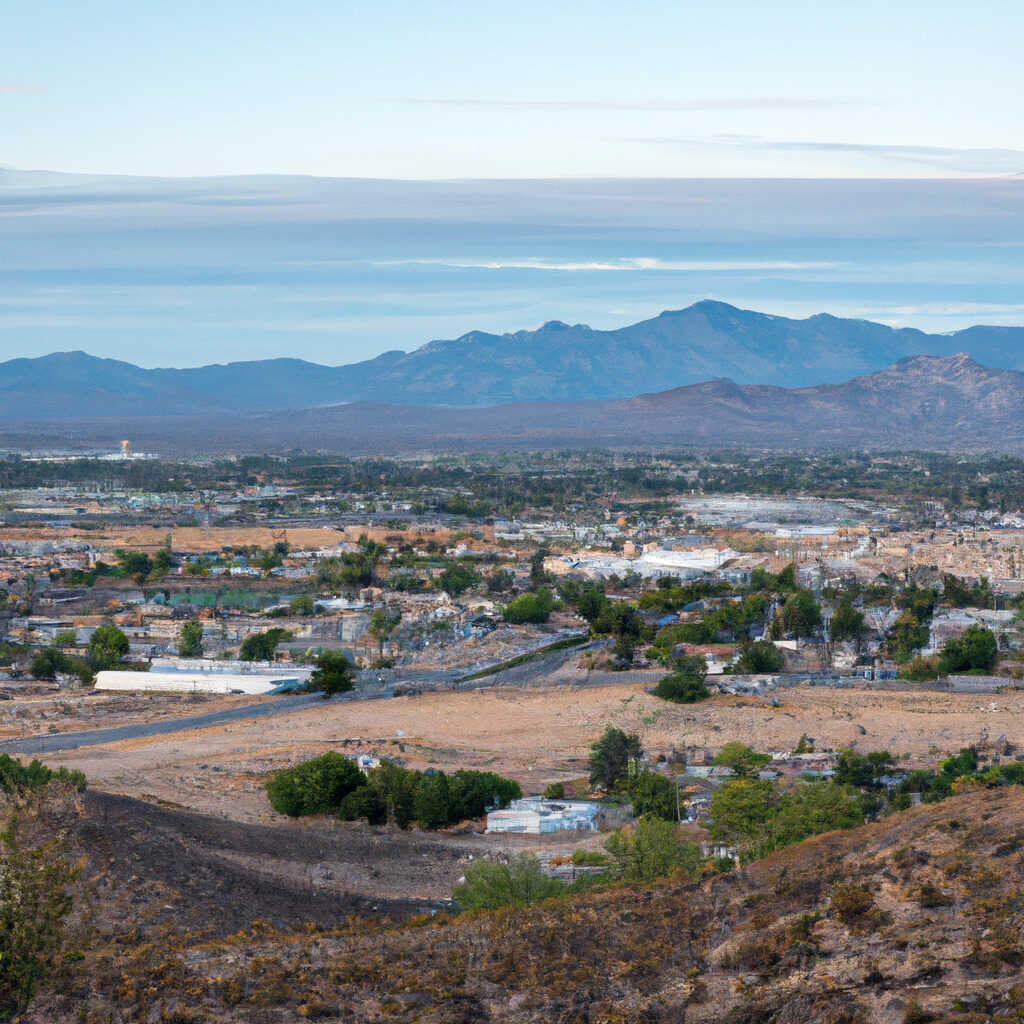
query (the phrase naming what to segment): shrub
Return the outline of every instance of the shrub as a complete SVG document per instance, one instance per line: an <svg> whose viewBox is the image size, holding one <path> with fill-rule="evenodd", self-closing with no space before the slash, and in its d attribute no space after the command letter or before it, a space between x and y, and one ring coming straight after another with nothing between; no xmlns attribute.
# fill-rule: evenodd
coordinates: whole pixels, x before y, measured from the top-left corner
<svg viewBox="0 0 1024 1024"><path fill-rule="evenodd" d="M669 875L678 868L693 877L697 876L701 861L699 847L694 843L678 841L676 828L672 823L649 817L639 819L634 829L630 831L619 829L606 841L605 848L617 862L619 876L625 881L636 882L649 882Z"/></svg>
<svg viewBox="0 0 1024 1024"><path fill-rule="evenodd" d="M564 784L560 782L548 784L543 793L544 799L560 800L565 799L566 796Z"/></svg>
<svg viewBox="0 0 1024 1024"><path fill-rule="evenodd" d="M456 902L466 910L493 909L506 906L529 906L551 897L565 894L566 888L561 882L545 876L535 855L528 853L522 853L508 864L501 864L482 858L478 860L467 869L464 882L457 887L453 894Z"/></svg>
<svg viewBox="0 0 1024 1024"><path fill-rule="evenodd" d="M345 797L358 787L366 784L366 780L354 762L336 752L328 752L321 756L275 773L266 785L269 800L275 811L294 817L306 815L337 813Z"/></svg>
<svg viewBox="0 0 1024 1024"><path fill-rule="evenodd" d="M862 885L850 884L845 884L837 887L832 894L831 907L836 918L846 925L855 924L861 921L875 910L875 904L873 895L869 889Z"/></svg>
<svg viewBox="0 0 1024 1024"><path fill-rule="evenodd" d="M529 623L542 623L547 621L553 608L553 598L551 592L545 587L537 591L521 595L503 608L503 616L506 622L514 624Z"/></svg>

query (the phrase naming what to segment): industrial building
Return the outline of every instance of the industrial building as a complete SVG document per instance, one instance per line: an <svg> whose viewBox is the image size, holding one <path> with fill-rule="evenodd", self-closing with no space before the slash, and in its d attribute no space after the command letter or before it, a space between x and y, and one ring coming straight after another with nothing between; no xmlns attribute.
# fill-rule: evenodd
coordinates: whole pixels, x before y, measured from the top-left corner
<svg viewBox="0 0 1024 1024"><path fill-rule="evenodd" d="M110 670L98 672L94 689L104 691L155 692L171 692L257 695L286 692L301 687L306 680L298 673L286 668L276 673L264 672L156 671L143 672Z"/></svg>
<svg viewBox="0 0 1024 1024"><path fill-rule="evenodd" d="M550 800L539 797L529 797L513 800L508 809L492 811L487 815L487 832L502 833L546 834L562 831L588 831L593 832L598 830L601 807L596 803L585 801Z"/></svg>

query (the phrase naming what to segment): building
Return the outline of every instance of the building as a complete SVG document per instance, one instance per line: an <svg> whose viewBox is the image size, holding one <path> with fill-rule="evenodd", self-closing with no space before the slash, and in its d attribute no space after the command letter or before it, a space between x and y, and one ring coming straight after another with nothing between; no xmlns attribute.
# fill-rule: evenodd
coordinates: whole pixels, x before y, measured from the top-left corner
<svg viewBox="0 0 1024 1024"><path fill-rule="evenodd" d="M565 801L548 800L537 796L512 800L508 809L489 812L487 816L487 832L502 833L546 834L564 831L598 831L601 809L598 804L587 801Z"/></svg>
<svg viewBox="0 0 1024 1024"><path fill-rule="evenodd" d="M101 671L96 675L95 689L102 691L155 692L170 692L259 695L285 692L299 688L304 682L296 672L284 669L276 673L184 671L156 671L142 672L113 670Z"/></svg>

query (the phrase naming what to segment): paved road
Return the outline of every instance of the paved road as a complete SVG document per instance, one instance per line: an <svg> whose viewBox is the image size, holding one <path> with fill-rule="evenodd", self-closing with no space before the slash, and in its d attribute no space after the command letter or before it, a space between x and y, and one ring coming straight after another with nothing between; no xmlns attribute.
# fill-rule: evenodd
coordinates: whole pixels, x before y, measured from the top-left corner
<svg viewBox="0 0 1024 1024"><path fill-rule="evenodd" d="M54 734L39 735L0 742L0 753L44 754L90 746L214 726L242 720L280 714L323 703L323 697L314 694L279 698L271 702L241 706L221 711L136 725Z"/></svg>

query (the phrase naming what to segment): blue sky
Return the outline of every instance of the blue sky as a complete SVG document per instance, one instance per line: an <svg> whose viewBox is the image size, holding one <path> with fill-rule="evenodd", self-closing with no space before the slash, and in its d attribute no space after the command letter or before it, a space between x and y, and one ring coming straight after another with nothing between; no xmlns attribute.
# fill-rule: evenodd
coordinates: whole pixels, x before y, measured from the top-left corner
<svg viewBox="0 0 1024 1024"><path fill-rule="evenodd" d="M82 172L181 176L275 172L350 177L423 178L624 176L629 177L900 177L1024 173L1024 126L1022 122L1024 5L1014 2L797 2L584 3L300 2L287 4L233 0L163 3L36 1L7 5L0 48L0 165Z"/></svg>

